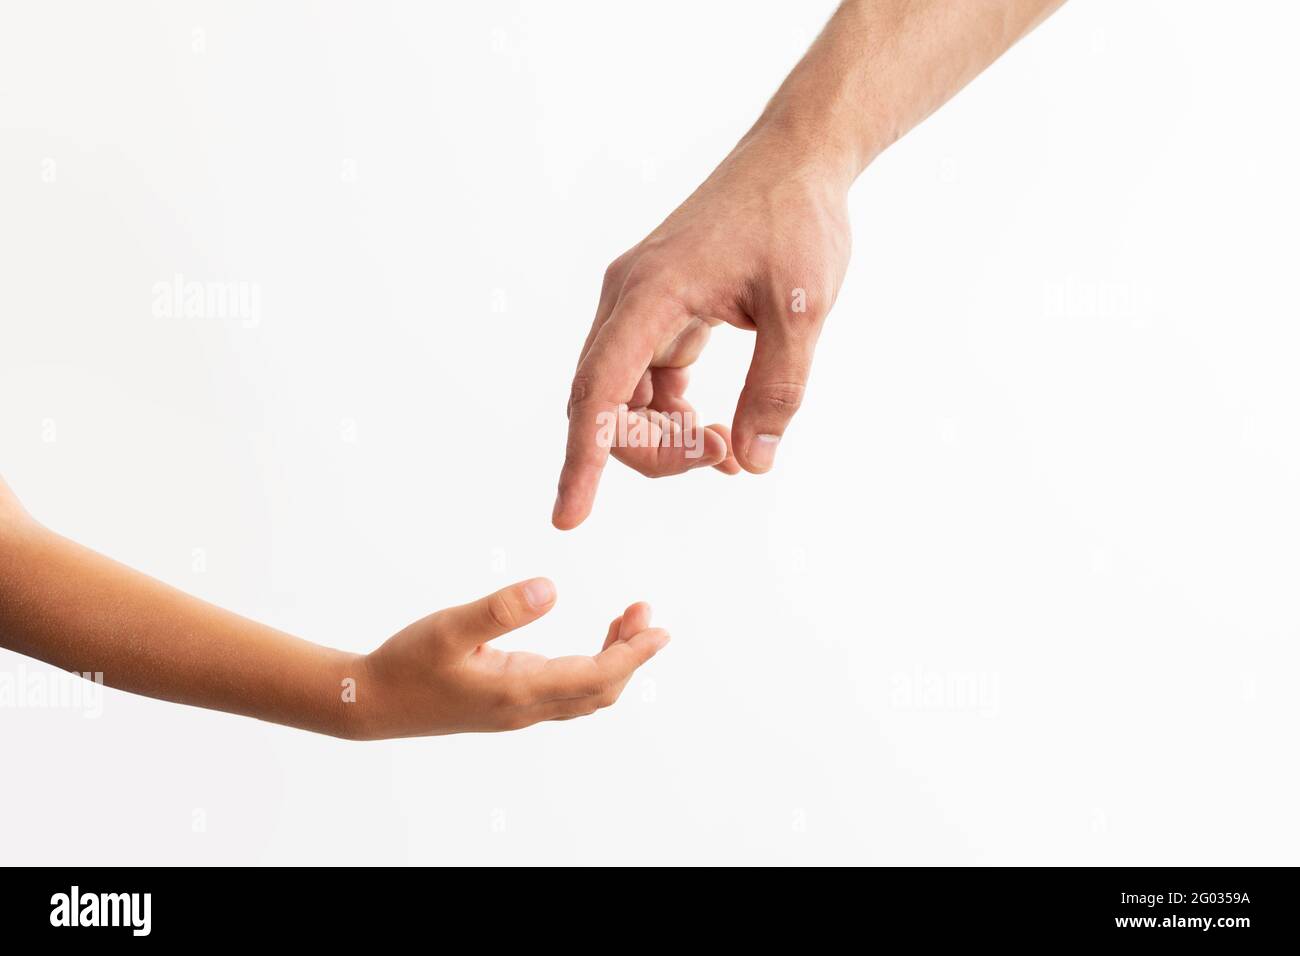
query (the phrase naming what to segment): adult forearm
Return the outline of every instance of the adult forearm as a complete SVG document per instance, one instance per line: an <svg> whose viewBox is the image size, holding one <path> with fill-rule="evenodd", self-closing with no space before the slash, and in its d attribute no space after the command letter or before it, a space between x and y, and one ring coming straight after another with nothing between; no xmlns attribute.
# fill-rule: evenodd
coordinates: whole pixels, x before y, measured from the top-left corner
<svg viewBox="0 0 1300 956"><path fill-rule="evenodd" d="M847 185L883 150L932 113L1059 6L1065 0L849 0L840 7L804 57L771 100L755 129L779 129L787 142L824 165L828 173Z"/></svg>

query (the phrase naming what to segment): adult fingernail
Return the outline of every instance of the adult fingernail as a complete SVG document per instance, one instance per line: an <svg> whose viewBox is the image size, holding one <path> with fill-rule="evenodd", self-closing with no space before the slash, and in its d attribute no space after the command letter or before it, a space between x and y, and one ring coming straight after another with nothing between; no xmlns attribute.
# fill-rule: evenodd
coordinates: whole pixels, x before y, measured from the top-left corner
<svg viewBox="0 0 1300 956"><path fill-rule="evenodd" d="M771 468L773 464L780 436L769 434L757 434L751 440L747 449L747 457L751 466L761 471L765 471Z"/></svg>
<svg viewBox="0 0 1300 956"><path fill-rule="evenodd" d="M533 609L540 609L555 601L555 589L552 583L544 578L535 578L523 584L524 597Z"/></svg>

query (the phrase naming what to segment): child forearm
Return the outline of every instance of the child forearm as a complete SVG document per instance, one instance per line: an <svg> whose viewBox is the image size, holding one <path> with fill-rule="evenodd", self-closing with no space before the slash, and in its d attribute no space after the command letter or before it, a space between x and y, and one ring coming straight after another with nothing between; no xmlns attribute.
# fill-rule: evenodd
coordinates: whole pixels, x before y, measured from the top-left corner
<svg viewBox="0 0 1300 956"><path fill-rule="evenodd" d="M543 577L520 582L471 603L439 611L411 624L369 654L346 653L310 643L201 601L55 534L30 518L0 479L0 646L78 673L100 675L109 686L165 700L230 712L340 737L365 739L518 729L542 721L580 717L615 702L634 671L668 642L667 633L650 627L649 606L635 603L613 620L599 654L548 659L535 654L498 652L488 642L548 614L555 602L555 587Z"/></svg>
<svg viewBox="0 0 1300 956"><path fill-rule="evenodd" d="M348 736L342 683L357 672L357 656L307 642L197 599L49 531L33 521L9 521L0 526L0 646L78 673L102 673L106 685L156 698L235 713L333 735Z"/></svg>

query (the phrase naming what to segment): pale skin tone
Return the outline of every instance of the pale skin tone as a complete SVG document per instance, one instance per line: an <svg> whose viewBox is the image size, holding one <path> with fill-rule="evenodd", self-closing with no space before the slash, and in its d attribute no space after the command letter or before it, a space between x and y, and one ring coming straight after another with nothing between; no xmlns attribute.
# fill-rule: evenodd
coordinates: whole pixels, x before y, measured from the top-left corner
<svg viewBox="0 0 1300 956"><path fill-rule="evenodd" d="M558 529L574 529L591 513L602 470L609 455L647 476L662 477L710 465L727 474L766 472L773 467L779 443L803 399L820 330L844 279L851 251L846 199L851 185L879 153L945 102L1064 1L1060 0L852 0L843 4L750 130L707 180L652 233L613 262L606 273L594 322L580 353L570 395L568 442L552 519ZM756 333L752 362L730 425L710 425L690 442L674 437L682 421L698 421L685 393L691 366L700 355L713 328L724 324ZM609 431L600 426L623 405L643 419L650 441L609 447Z"/></svg>
<svg viewBox="0 0 1300 956"><path fill-rule="evenodd" d="M650 443L612 449L616 458L646 475L661 477L708 465L729 474L766 472L805 391L817 336L839 290L849 261L848 188L877 154L944 102L1062 2L1058 0L851 0L842 6L753 127L703 185L649 236L611 264L573 382L568 445L552 522L561 529L577 527L590 513L609 448L599 437L622 405L639 418ZM556 598L548 580L532 579L413 623L368 654L347 653L314 644L205 603L61 537L32 519L0 480L0 646L78 673L102 672L106 684L144 695L239 714L346 738L364 739L507 730L589 714L614 702L635 671L668 642L666 632L650 627L649 606L635 603L611 623L599 654L555 659L496 650L489 642L547 614ZM730 427L712 425L695 441L672 441L672 430L695 415L685 396L688 374L714 327L725 324L756 333L753 361Z"/></svg>

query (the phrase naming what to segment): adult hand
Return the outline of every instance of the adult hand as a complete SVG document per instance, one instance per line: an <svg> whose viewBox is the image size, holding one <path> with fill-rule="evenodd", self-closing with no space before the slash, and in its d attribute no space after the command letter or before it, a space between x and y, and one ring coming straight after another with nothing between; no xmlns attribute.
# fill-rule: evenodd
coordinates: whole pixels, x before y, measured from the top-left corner
<svg viewBox="0 0 1300 956"><path fill-rule="evenodd" d="M571 391L567 448L552 523L570 530L588 517L608 453L647 476L671 475L711 464L728 473L771 469L780 439L803 398L818 333L844 278L850 250L845 198L852 182L879 152L940 106L1063 0L984 0L972 4L943 0L846 0L770 102L756 125L703 185L647 238L616 260L606 272L596 317L581 353ZM715 326L724 323L757 332L752 363L731 424L700 429L685 394L689 370Z"/></svg>
<svg viewBox="0 0 1300 956"><path fill-rule="evenodd" d="M593 326L583 347L571 389L567 451L552 520L558 529L573 529L589 515L608 453L646 476L659 477L711 465L727 473L768 471L773 465L778 444L803 398L819 333L843 280L851 250L845 198L850 179L816 150L798 146L781 131L760 126L750 133L700 188L647 237L608 267ZM730 428L719 424L702 429L685 394L690 368L705 347L712 328L724 323L756 334L752 361ZM622 413L628 424L614 433L609 426Z"/></svg>

